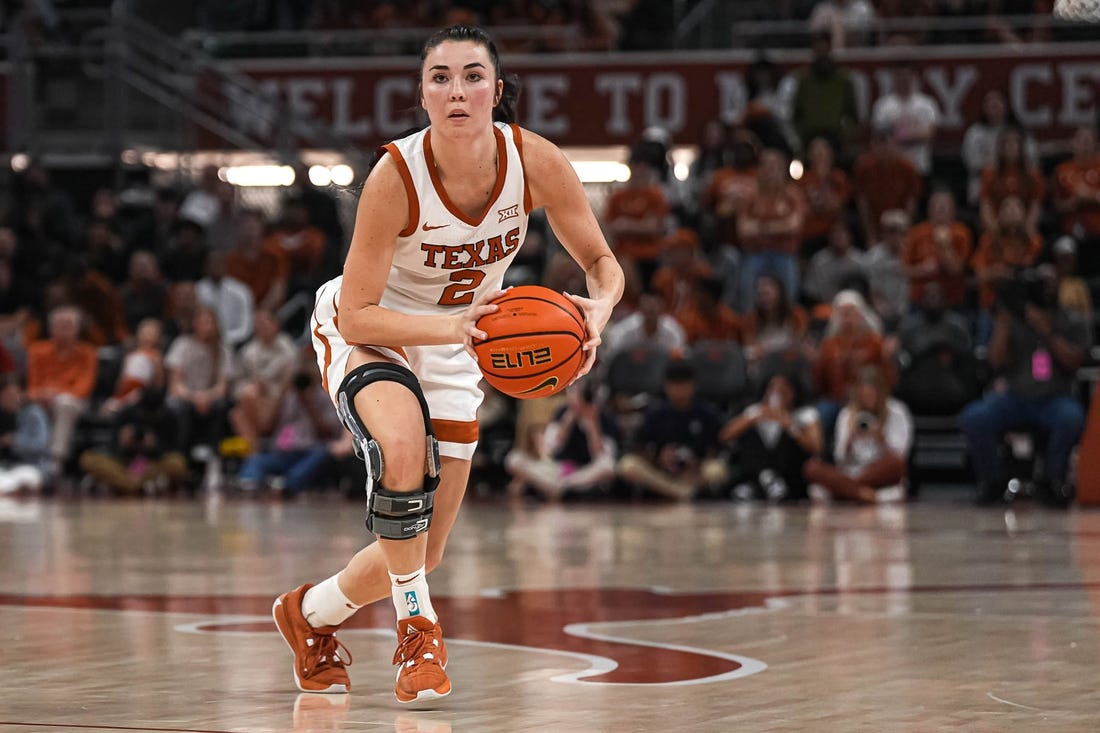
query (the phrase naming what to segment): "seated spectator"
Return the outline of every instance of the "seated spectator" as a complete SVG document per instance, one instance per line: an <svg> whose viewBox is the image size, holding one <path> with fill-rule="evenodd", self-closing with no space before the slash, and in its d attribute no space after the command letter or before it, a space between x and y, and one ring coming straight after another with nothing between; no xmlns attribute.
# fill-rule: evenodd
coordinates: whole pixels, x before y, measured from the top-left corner
<svg viewBox="0 0 1100 733"><path fill-rule="evenodd" d="M206 264L206 275L195 284L195 294L199 302L217 312L220 328L228 345L236 347L243 343L251 336L253 329L253 312L254 304L252 292L249 287L226 272L226 256L220 252L210 252Z"/></svg>
<svg viewBox="0 0 1100 733"><path fill-rule="evenodd" d="M933 98L919 90L918 66L914 60L901 63L895 70L893 76L893 88L875 101L871 113L871 124L876 129L887 129L901 152L905 155L922 177L929 177L932 167L932 145L942 114Z"/></svg>
<svg viewBox="0 0 1100 733"><path fill-rule="evenodd" d="M846 222L837 220L830 230L828 247L816 253L810 261L804 278L803 293L808 300L814 303L831 303L836 294L841 291L853 276L861 274L863 270L863 263L861 253L853 249L851 232Z"/></svg>
<svg viewBox="0 0 1100 733"><path fill-rule="evenodd" d="M148 319L162 319L166 316L167 306L168 288L161 276L155 256L151 252L140 250L133 253L129 265L129 277L120 289L120 297L128 331L134 332L141 321Z"/></svg>
<svg viewBox="0 0 1100 733"><path fill-rule="evenodd" d="M862 258L863 269L869 284L870 304L889 329L896 325L909 308L909 283L905 266L902 258L909 228L909 219L903 210L895 209L883 213L880 222L881 239L868 250Z"/></svg>
<svg viewBox="0 0 1100 733"><path fill-rule="evenodd" d="M269 482L274 487L297 493L307 490L312 486L328 461L330 454L330 442L340 444L344 430L336 411L332 409L330 398L321 386L318 373L312 364L304 364L290 379L282 384L280 393L276 397L276 411L271 432L272 438L267 448L246 458L240 469L239 477L242 490L254 490Z"/></svg>
<svg viewBox="0 0 1100 733"><path fill-rule="evenodd" d="M279 308L286 299L289 270L284 252L265 238L265 223L262 213L256 210L241 210L238 220L235 246L225 257L225 274L246 285L251 291L256 306L274 310Z"/></svg>
<svg viewBox="0 0 1100 733"><path fill-rule="evenodd" d="M109 220L94 218L85 226L84 240L82 249L89 267L104 277L114 285L120 285L126 277L131 253L123 237L113 230Z"/></svg>
<svg viewBox="0 0 1100 733"><path fill-rule="evenodd" d="M14 359L14 370L20 374L25 374L26 356L26 329L31 320L31 314L34 309L37 295L35 290L25 278L19 278L14 272L10 261L0 257L0 348ZM0 364L0 373L4 372L6 364ZM4 231L0 227L0 237Z"/></svg>
<svg viewBox="0 0 1100 733"><path fill-rule="evenodd" d="M716 278L704 278L697 282L688 303L675 314L676 319L682 326L688 345L704 340L740 340L740 317L730 308L722 302L723 288L722 282Z"/></svg>
<svg viewBox="0 0 1100 733"><path fill-rule="evenodd" d="M853 171L853 188L865 241L873 242L882 239L879 225L883 212L900 208L912 221L915 216L918 198L922 189L921 177L914 165L899 151L893 140L891 129L884 127L872 130L870 149L857 158Z"/></svg>
<svg viewBox="0 0 1100 733"><path fill-rule="evenodd" d="M1087 277L1100 276L1100 151L1097 146L1097 133L1095 127L1085 125L1076 129L1072 143L1073 157L1056 167L1054 175L1054 204L1061 217L1063 233L1074 236L1082 244L1080 262L1081 273Z"/></svg>
<svg viewBox="0 0 1100 733"><path fill-rule="evenodd" d="M197 294L196 283L188 282L179 282L172 285L169 290L166 311L167 318L164 323L165 337L168 343L183 334L190 333L195 312L200 305Z"/></svg>
<svg viewBox="0 0 1100 733"><path fill-rule="evenodd" d="M232 354L222 339L216 313L211 309L201 305L195 312L191 333L179 336L172 343L165 358L168 380L168 404L179 423L176 448L182 453L202 460L211 458L223 434L226 411L226 399L232 367ZM205 460L209 467L214 461ZM201 446L199 451L192 450Z"/></svg>
<svg viewBox="0 0 1100 733"><path fill-rule="evenodd" d="M1042 241L1038 234L1033 234L1026 228L1024 203L1017 197L1007 197L1002 201L995 228L982 233L978 248L971 259L970 264L976 275L979 287L979 309L976 340L979 346L986 346L992 334L993 310L997 290L1005 281L1015 278L1019 270L1030 267L1037 261L1042 249Z"/></svg>
<svg viewBox="0 0 1100 733"><path fill-rule="evenodd" d="M719 433L720 442L735 444L740 482L734 489L734 497L742 499L761 497L774 501L806 498L806 486L802 475L804 462L812 456L818 455L822 448L822 435L816 411L812 406L804 406L800 380L781 371L768 379L760 402L751 405L724 426Z"/></svg>
<svg viewBox="0 0 1100 733"><path fill-rule="evenodd" d="M10 494L21 491L38 491L42 486L49 470L49 423L47 415L41 406L28 400L18 380L12 375L0 376L0 495Z"/></svg>
<svg viewBox="0 0 1100 733"><path fill-rule="evenodd" d="M1085 281L1077 275L1076 259L1077 243L1072 237L1064 236L1057 239L1052 247L1054 278L1057 285L1058 303L1061 308L1071 314L1077 316L1090 325L1093 321L1093 312L1090 291Z"/></svg>
<svg viewBox="0 0 1100 733"><path fill-rule="evenodd" d="M655 346L670 354L682 352L686 344L686 338L682 328L673 316L664 311L662 298L651 291L640 295L638 311L608 326L604 333L601 359L609 363L618 353L629 350L640 344L647 343Z"/></svg>
<svg viewBox="0 0 1100 733"><path fill-rule="evenodd" d="M998 138L995 164L983 171L979 199L982 230L996 229L998 215L1002 202L1008 197L1018 197L1024 202L1026 209L1025 224L1029 232L1037 232L1040 207L1045 191L1045 185L1039 171L1028 163L1024 155L1024 142L1023 131L1016 127L1005 127Z"/></svg>
<svg viewBox="0 0 1100 733"><path fill-rule="evenodd" d="M1008 106L1003 92L993 88L987 92L983 98L979 120L969 126L964 136L961 153L968 172L967 202L972 206L978 206L982 172L995 166L997 141L1002 131L1007 127L1019 127L1019 123ZM1025 141L1025 157L1029 164L1034 164L1038 158L1035 141L1028 136Z"/></svg>
<svg viewBox="0 0 1100 733"><path fill-rule="evenodd" d="M737 245L739 241L737 230L737 220L749 199L755 193L759 153L759 141L750 133L742 130L734 133L731 144L728 164L714 171L703 198L703 217L705 237L718 242L722 245Z"/></svg>
<svg viewBox="0 0 1100 733"><path fill-rule="evenodd" d="M65 270L61 277L54 281L61 291L66 302L80 309L85 318L83 322L85 338L96 347L113 346L122 343L129 335L118 289L104 276L89 267L82 255L73 255L65 262Z"/></svg>
<svg viewBox="0 0 1100 733"><path fill-rule="evenodd" d="M958 313L945 307L940 286L932 282L923 291L921 304L901 320L898 330L900 372L896 394L919 415L956 415L963 406L981 394L969 321Z"/></svg>
<svg viewBox="0 0 1100 733"><path fill-rule="evenodd" d="M877 366L892 377L892 371L885 349L880 323L862 297L854 291L841 291L833 301L831 314L813 371L814 378L820 398L817 407L827 440L832 436L831 426L835 424L837 415L848 396L861 368L868 366Z"/></svg>
<svg viewBox="0 0 1100 733"><path fill-rule="evenodd" d="M569 492L585 493L604 486L614 478L618 438L618 429L612 416L605 411L594 380L588 379L567 388L567 403L557 410L543 431L535 453L519 450L510 451L505 466L518 482L531 488L548 501L556 501Z"/></svg>
<svg viewBox="0 0 1100 733"><path fill-rule="evenodd" d="M291 198L284 202L283 217L281 223L268 237L265 245L282 252L289 269L288 293L307 291L312 295L321 279L321 270L325 253L325 236L321 229L310 225L308 210L303 199Z"/></svg>
<svg viewBox="0 0 1100 733"><path fill-rule="evenodd" d="M731 127L719 118L713 118L702 124L697 141L697 154L689 167L688 177L690 200L702 203L715 173L730 163L731 151Z"/></svg>
<svg viewBox="0 0 1100 733"><path fill-rule="evenodd" d="M160 261L160 269L171 283L186 282L196 282L204 276L208 256L210 251L205 241L205 232L203 226L195 221L187 219L179 219L173 223L171 236L168 247L163 251Z"/></svg>
<svg viewBox="0 0 1100 733"><path fill-rule="evenodd" d="M229 413L230 422L236 434L254 446L258 445L260 438L270 433L287 386L294 375L299 361L299 353L288 335L281 332L278 320L271 311L260 309L255 316L255 335L239 352L239 370L235 405Z"/></svg>
<svg viewBox="0 0 1100 733"><path fill-rule="evenodd" d="M125 405L115 416L114 442L107 450L96 449L84 451L80 457L80 469L116 494L136 494L144 489L155 490L182 483L187 476L187 463L183 454L178 451L176 415L166 406L164 390L159 385L139 391L140 398Z"/></svg>
<svg viewBox="0 0 1100 733"><path fill-rule="evenodd" d="M834 454L835 465L831 465L819 458L812 458L804 465L806 481L819 485L833 497L867 503L904 500L909 456L913 441L913 421L905 405L892 397L884 374L875 367L864 367L853 385L851 398L837 418Z"/></svg>
<svg viewBox="0 0 1100 733"><path fill-rule="evenodd" d="M728 472L723 461L716 457L718 431L721 426L720 416L714 405L695 399L695 379L692 367L688 362L676 360L670 363L666 370L665 399L647 412L635 438L635 449L620 459L617 468L619 476L629 483L671 499L687 502L704 489L725 483Z"/></svg>
<svg viewBox="0 0 1100 733"><path fill-rule="evenodd" d="M940 284L947 307L958 308L965 304L967 293L966 268L973 246L973 238L969 228L955 218L955 204L952 194L947 189L939 189L932 193L928 203L928 220L912 227L908 233L903 259L907 269L910 284L909 291L910 303L920 302L923 289L926 284L933 281Z"/></svg>
<svg viewBox="0 0 1100 733"><path fill-rule="evenodd" d="M163 330L160 321L155 319L146 319L138 325L135 346L123 357L116 388L114 394L104 402L101 408L104 413L111 414L132 405L141 399L143 391L150 389L158 389L163 392L165 385L163 345L162 347Z"/></svg>
<svg viewBox="0 0 1100 733"><path fill-rule="evenodd" d="M756 363L771 353L800 349L808 330L809 320L804 310L798 306L792 305L778 279L770 275L762 275L756 281L754 290L755 296L752 308L741 321L741 335L746 357Z"/></svg>
<svg viewBox="0 0 1100 733"><path fill-rule="evenodd" d="M49 415L52 431L49 454L51 474L58 475L69 456L74 429L81 416L86 412L94 388L98 365L96 350L93 345L78 338L81 328L81 314L76 308L64 306L53 309L49 315L49 339L33 342L28 349L27 392L29 399L44 408Z"/></svg>
<svg viewBox="0 0 1100 733"><path fill-rule="evenodd" d="M689 303L696 284L700 279L710 275L710 269L705 261L700 257L698 236L692 229L680 228L666 238L664 262L653 274L651 288L663 297L665 310L674 314Z"/></svg>
<svg viewBox="0 0 1100 733"><path fill-rule="evenodd" d="M1073 393L1076 371L1083 363L1089 346L1088 325L1058 306L1052 283L1013 281L996 303L994 331L988 350L989 363L1002 377L1002 386L966 407L959 417L959 424L967 440L977 483L976 498L979 503L992 503L1005 495L1006 477L1000 454L1001 441L1007 430L1041 429L1048 434L1044 470L1045 478L1040 487L1041 495L1052 503L1066 505L1074 498L1074 487L1068 483L1068 468L1071 451L1080 439L1085 419L1084 409Z"/></svg>
<svg viewBox="0 0 1100 733"><path fill-rule="evenodd" d="M742 251L741 270L741 288L743 308L747 310L752 304L753 287L760 275L766 272L776 275L783 285L788 297L792 299L797 296L799 285L797 253L800 245L805 203L799 190L788 178L787 160L782 152L769 148L761 154L756 191L747 200L737 222L738 237Z"/></svg>
<svg viewBox="0 0 1100 733"><path fill-rule="evenodd" d="M670 207L666 195L657 180L657 173L646 156L642 154L636 145L629 162L631 176L625 185L615 190L608 199L603 221L610 236L611 244L617 256L635 263L639 270L644 288L648 287L657 268Z"/></svg>
<svg viewBox="0 0 1100 733"><path fill-rule="evenodd" d="M825 138L818 137L811 141L809 149L809 165L798 183L807 204L807 210L802 232L802 242L799 255L804 259L810 258L828 244L829 233L834 224L843 217L851 192L847 176L844 171L835 165L833 149Z"/></svg>

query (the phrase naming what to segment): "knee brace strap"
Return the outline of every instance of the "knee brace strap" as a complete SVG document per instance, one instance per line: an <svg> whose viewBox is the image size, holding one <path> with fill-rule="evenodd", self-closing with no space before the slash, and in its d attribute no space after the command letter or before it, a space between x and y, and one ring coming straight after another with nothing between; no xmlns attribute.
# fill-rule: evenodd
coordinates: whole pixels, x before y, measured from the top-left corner
<svg viewBox="0 0 1100 733"><path fill-rule="evenodd" d="M353 435L356 454L367 463L368 471L367 493L368 497L367 529L379 537L389 539L409 539L427 530L430 525L435 491L438 485L441 465L438 444L432 428L428 406L417 378L410 370L400 365L384 362L375 362L357 367L346 376L338 389L338 411L345 425ZM380 483L384 474L385 462L381 447L372 437L354 408L354 397L362 389L378 381L392 381L401 384L416 396L421 408L425 426L426 444L425 481L420 491L408 492L394 492L383 488Z"/></svg>
<svg viewBox="0 0 1100 733"><path fill-rule="evenodd" d="M430 528L435 489L412 492L392 492L379 486L369 495L366 528L380 538L395 540L410 539Z"/></svg>

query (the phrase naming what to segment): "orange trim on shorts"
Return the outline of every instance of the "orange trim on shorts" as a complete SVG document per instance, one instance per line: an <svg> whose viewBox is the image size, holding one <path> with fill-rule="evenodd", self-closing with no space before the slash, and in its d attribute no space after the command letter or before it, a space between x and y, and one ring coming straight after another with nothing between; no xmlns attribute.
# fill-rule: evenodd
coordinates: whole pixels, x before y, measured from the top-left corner
<svg viewBox="0 0 1100 733"><path fill-rule="evenodd" d="M469 421L459 421L433 418L431 422L436 439L441 442L464 443L473 443L477 441L479 436L479 425L477 420Z"/></svg>
<svg viewBox="0 0 1100 733"><path fill-rule="evenodd" d="M494 124L493 129L497 144L497 177L495 185L485 206L480 215L475 218L471 217L464 212L451 201L437 171L431 146L431 129L425 134L423 143L426 163L431 181L441 202L448 211L458 219L471 226L477 227L481 225L498 200L503 189L507 174L507 152L505 139L503 133Z"/></svg>
<svg viewBox="0 0 1100 733"><path fill-rule="evenodd" d="M510 123L515 143L519 157L524 179L524 207L525 213L530 214L533 206L523 154L523 145L521 128L516 123Z"/></svg>
<svg viewBox="0 0 1100 733"><path fill-rule="evenodd" d="M332 355L332 348L328 338L320 333L321 323L319 320L313 330L313 335L322 342L324 349L323 367L321 371L322 385L326 393L329 393L328 376L328 371L331 365Z"/></svg>
<svg viewBox="0 0 1100 733"><path fill-rule="evenodd" d="M405 188L409 206L407 226L398 235L402 237L410 237L417 229L420 213L418 199L415 187L407 164L394 142L382 146L394 159Z"/></svg>

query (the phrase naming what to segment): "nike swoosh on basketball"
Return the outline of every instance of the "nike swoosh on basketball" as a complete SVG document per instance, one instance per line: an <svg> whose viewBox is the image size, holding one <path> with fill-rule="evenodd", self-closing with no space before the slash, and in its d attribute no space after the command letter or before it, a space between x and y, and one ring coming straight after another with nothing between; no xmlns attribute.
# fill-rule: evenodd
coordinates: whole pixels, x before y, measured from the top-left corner
<svg viewBox="0 0 1100 733"><path fill-rule="evenodd" d="M554 387L558 386L559 381L556 376L552 376L538 385L530 389L517 393L520 394L530 394L536 392L549 386Z"/></svg>
<svg viewBox="0 0 1100 733"><path fill-rule="evenodd" d="M422 227L422 231L430 231L449 226L448 224L431 226L425 222Z"/></svg>

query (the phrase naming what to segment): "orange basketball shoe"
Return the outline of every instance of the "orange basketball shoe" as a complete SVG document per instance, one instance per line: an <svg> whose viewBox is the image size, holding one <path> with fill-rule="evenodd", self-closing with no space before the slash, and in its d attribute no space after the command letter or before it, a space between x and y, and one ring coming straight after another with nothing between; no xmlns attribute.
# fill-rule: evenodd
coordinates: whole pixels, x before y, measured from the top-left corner
<svg viewBox="0 0 1100 733"><path fill-rule="evenodd" d="M305 593L311 586L306 584L279 596L271 609L276 626L294 654L294 673L297 686L302 692L325 693L345 693L350 691L350 681L345 667L353 662L346 647L335 638L336 626L312 628L301 612L301 604Z"/></svg>
<svg viewBox="0 0 1100 733"><path fill-rule="evenodd" d="M408 703L420 700L446 697L451 691L451 683L445 672L447 653L440 625L424 617L418 616L399 620L398 625L399 645L393 659L393 664L398 666L395 693L399 702Z"/></svg>

